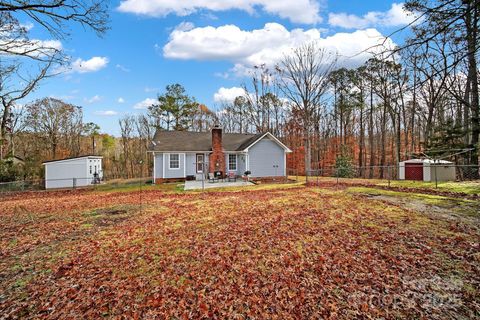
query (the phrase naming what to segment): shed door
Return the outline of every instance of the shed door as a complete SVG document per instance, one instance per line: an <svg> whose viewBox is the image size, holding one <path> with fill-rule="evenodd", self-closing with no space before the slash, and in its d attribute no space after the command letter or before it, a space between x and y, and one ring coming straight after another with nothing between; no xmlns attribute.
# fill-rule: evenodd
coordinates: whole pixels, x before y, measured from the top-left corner
<svg viewBox="0 0 480 320"><path fill-rule="evenodd" d="M414 180L423 181L423 164L421 163L405 163L405 179L408 180Z"/></svg>

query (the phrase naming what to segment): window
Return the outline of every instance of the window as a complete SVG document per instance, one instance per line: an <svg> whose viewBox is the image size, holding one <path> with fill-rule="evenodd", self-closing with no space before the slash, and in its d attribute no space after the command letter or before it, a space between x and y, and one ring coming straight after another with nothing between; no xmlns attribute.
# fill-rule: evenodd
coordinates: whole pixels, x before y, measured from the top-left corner
<svg viewBox="0 0 480 320"><path fill-rule="evenodd" d="M228 161L228 170L231 171L236 171L237 169L237 155L235 154L229 154Z"/></svg>
<svg viewBox="0 0 480 320"><path fill-rule="evenodd" d="M170 154L169 157L169 169L179 169L180 167L180 165L179 154Z"/></svg>
<svg viewBox="0 0 480 320"><path fill-rule="evenodd" d="M92 174L92 167L90 164L89 169L90 174Z"/></svg>
<svg viewBox="0 0 480 320"><path fill-rule="evenodd" d="M197 154L196 157L196 167L197 173L202 173L204 168L204 155L202 154Z"/></svg>

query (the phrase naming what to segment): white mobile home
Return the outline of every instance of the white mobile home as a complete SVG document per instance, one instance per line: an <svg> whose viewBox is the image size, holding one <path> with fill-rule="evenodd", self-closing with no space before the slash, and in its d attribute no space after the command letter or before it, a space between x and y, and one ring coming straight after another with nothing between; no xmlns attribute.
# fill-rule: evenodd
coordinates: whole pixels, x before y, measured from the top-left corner
<svg viewBox="0 0 480 320"><path fill-rule="evenodd" d="M455 165L451 162L443 160L421 159L410 159L399 163L399 180L416 180L428 182L441 181L456 181L456 174Z"/></svg>
<svg viewBox="0 0 480 320"><path fill-rule="evenodd" d="M96 183L103 178L102 159L104 158L100 156L82 156L84 157L71 158L49 161L42 163L45 167L45 189L67 188L83 187L95 184Z"/></svg>

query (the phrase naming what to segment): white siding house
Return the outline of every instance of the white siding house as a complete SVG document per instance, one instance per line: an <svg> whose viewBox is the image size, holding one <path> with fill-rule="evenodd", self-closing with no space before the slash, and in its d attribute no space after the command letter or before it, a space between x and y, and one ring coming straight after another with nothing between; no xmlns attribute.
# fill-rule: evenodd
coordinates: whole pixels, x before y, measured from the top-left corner
<svg viewBox="0 0 480 320"><path fill-rule="evenodd" d="M257 141L249 147L246 151L248 155L248 160L247 165L252 177L269 177L286 176L286 154L284 149L271 137L265 136Z"/></svg>
<svg viewBox="0 0 480 320"><path fill-rule="evenodd" d="M82 187L95 184L95 175L101 180L103 177L102 160L102 156L83 156L85 157L71 158L44 162L45 170L45 188L50 189Z"/></svg>
<svg viewBox="0 0 480 320"><path fill-rule="evenodd" d="M266 178L286 177L286 154L292 151L269 132L256 134L223 133L221 127L214 127L211 132L161 131L157 131L149 150L153 155L154 164L153 177L155 184L173 180L192 179L200 180L209 173L219 172L224 176L243 176L248 170L250 177L259 179Z"/></svg>

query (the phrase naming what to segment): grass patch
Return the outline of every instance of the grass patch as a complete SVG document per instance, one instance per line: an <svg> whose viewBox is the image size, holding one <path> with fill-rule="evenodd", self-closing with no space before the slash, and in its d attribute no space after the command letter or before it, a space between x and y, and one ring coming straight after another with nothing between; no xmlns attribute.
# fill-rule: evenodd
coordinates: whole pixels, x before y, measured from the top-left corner
<svg viewBox="0 0 480 320"><path fill-rule="evenodd" d="M429 189L450 192L470 194L474 195L476 194L480 194L480 182L473 181L463 182L439 182L437 188L435 182L409 181L391 181L390 184L391 187L414 188L425 189ZM381 182L376 185L382 186L386 186L389 184L386 182Z"/></svg>
<svg viewBox="0 0 480 320"><path fill-rule="evenodd" d="M438 182L438 188L434 182L413 181L405 180L390 180L390 187L420 189L435 190L445 192L465 193L471 195L476 195L480 194L480 181L470 181L458 182L454 181L444 182ZM389 186L388 180L382 179L345 178L338 178L338 182L342 184L354 184L386 186ZM309 177L309 181L314 183L315 182L337 184L337 178L333 177ZM291 176L288 178L295 180L300 183L305 183L307 177L303 176Z"/></svg>
<svg viewBox="0 0 480 320"><path fill-rule="evenodd" d="M357 194L361 194L375 196L386 196L394 198L398 198L407 200L409 199L423 202L424 204L454 211L454 212L473 217L480 217L480 205L479 201L465 199L453 198L444 196L409 192L404 192L381 189L377 189L373 187L349 187L346 192Z"/></svg>
<svg viewBox="0 0 480 320"><path fill-rule="evenodd" d="M127 180L117 180L96 186L94 191L109 192L133 192L143 190L141 191L158 190L168 192L183 192L183 184L174 183L154 184L150 181L134 179Z"/></svg>

